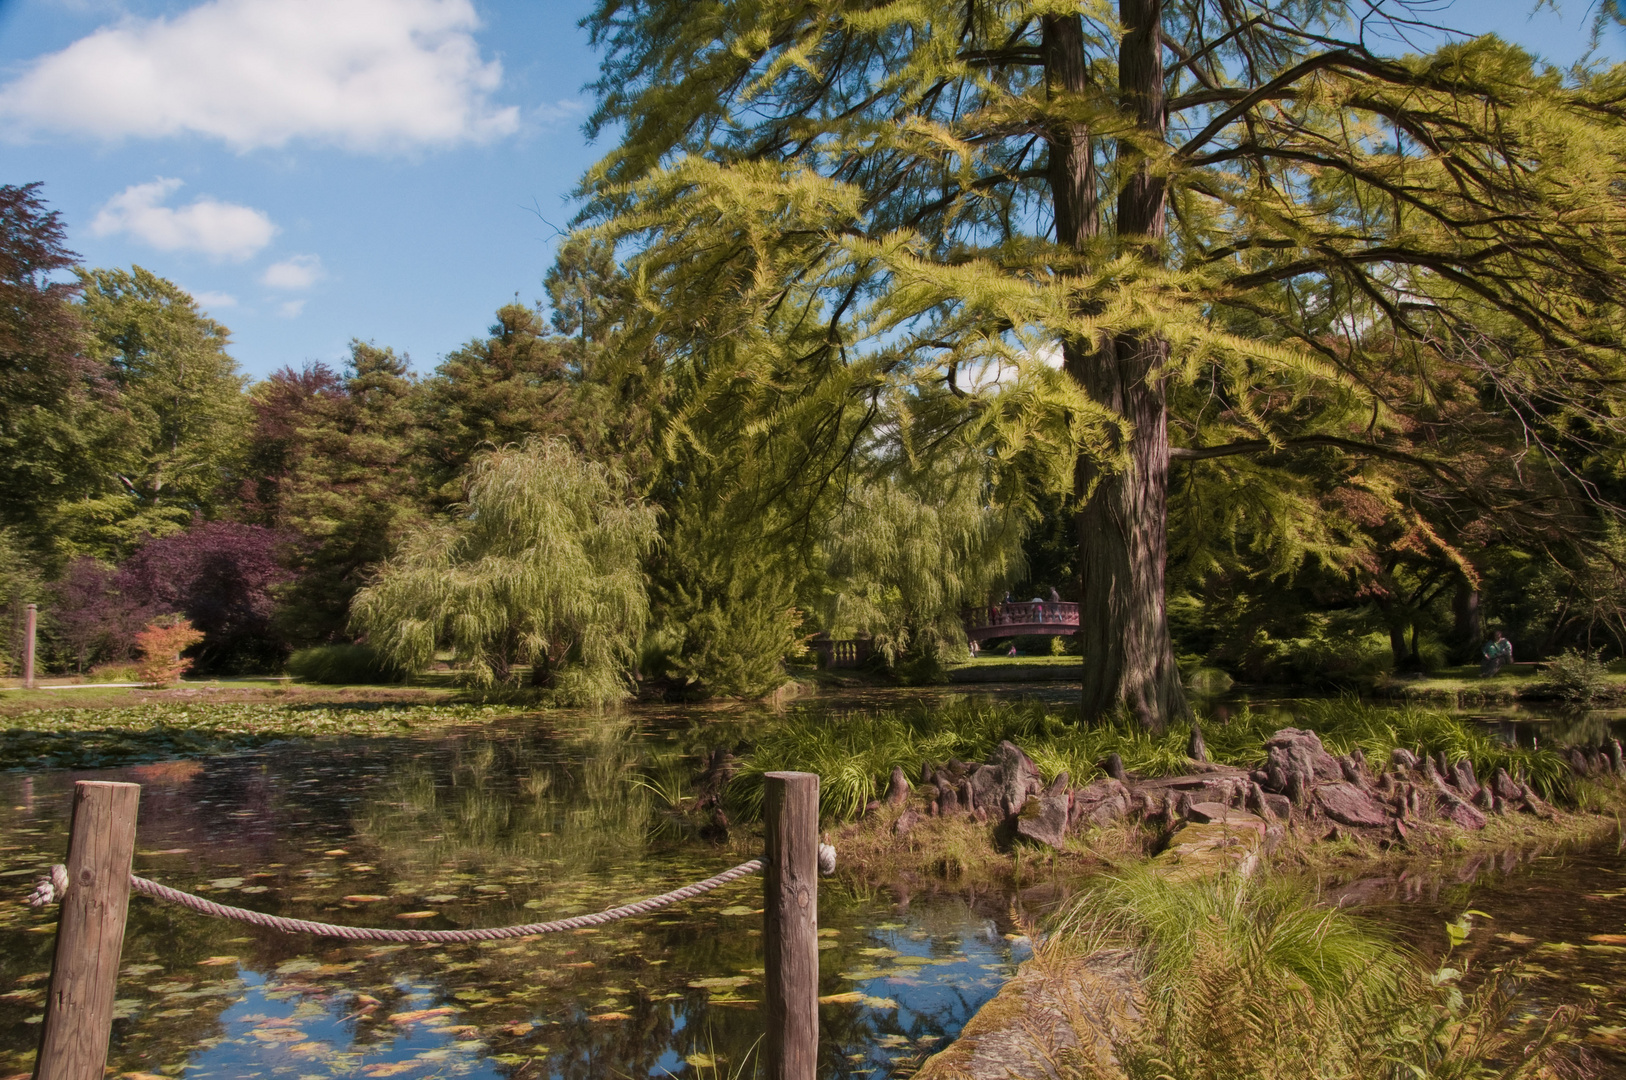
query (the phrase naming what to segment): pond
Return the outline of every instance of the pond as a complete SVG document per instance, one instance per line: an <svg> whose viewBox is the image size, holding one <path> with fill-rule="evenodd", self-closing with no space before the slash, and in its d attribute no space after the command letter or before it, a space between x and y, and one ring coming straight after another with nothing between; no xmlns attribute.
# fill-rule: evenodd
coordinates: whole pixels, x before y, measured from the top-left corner
<svg viewBox="0 0 1626 1080"><path fill-rule="evenodd" d="M436 928L508 925L594 911L712 875L739 859L676 834L660 811L663 790L689 775L704 744L733 741L735 720L706 722L670 710L558 727L538 716L419 737L286 741L235 754L95 770L0 774L0 1075L26 1071L37 1039L53 939L54 909L36 913L21 903L36 872L63 857L72 784L82 778L125 780L143 784L136 872L219 901L290 916L350 924ZM760 877L748 877L697 900L592 930L468 946L354 944L275 934L133 897L109 1063L122 1073L189 1077L450 1076L500 1077L729 1076L748 1065L763 1029ZM950 1039L1026 955L1002 895L918 897L906 904L825 886L820 897L822 1077L885 1077L914 1064Z"/></svg>
<svg viewBox="0 0 1626 1080"><path fill-rule="evenodd" d="M594 911L718 873L740 857L683 833L662 810L712 748L735 744L769 714L748 709L636 708L606 719L534 714L414 735L283 740L236 752L80 771L53 769L0 773L0 1080L27 1071L38 1034L54 931L54 911L32 912L22 901L35 875L63 857L74 780L121 779L143 784L136 872L226 903L324 922L437 929L522 923ZM696 900L589 931L467 946L354 944L275 934L133 898L109 1064L128 1077L218 1077L726 1077L749 1074L764 1026L760 877L749 877ZM1327 887L1440 959L1444 923L1471 906L1489 913L1451 963L1471 960L1476 970L1517 958L1527 979L1516 1008L1527 1024L1563 1003L1582 1007L1586 1040L1626 1073L1626 906L1626 861L1613 842L1595 850L1509 853L1498 861L1432 865ZM952 1038L1028 954L1004 894L947 893L900 899L826 884L820 895L822 1078L901 1076ZM1620 719L1508 709L1473 715L1519 741L1588 740ZM954 692L869 690L800 707L886 708ZM978 689L1070 702L1077 685ZM1277 709L1291 723L1293 702L1256 700L1251 707Z"/></svg>

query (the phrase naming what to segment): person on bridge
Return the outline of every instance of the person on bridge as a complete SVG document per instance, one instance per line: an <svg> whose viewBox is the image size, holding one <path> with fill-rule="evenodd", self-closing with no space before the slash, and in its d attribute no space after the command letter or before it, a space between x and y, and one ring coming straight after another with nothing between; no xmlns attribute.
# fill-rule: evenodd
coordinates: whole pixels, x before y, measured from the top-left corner
<svg viewBox="0 0 1626 1080"><path fill-rule="evenodd" d="M1053 586L1049 590L1049 602L1054 603L1059 603L1061 600L1058 590Z"/></svg>

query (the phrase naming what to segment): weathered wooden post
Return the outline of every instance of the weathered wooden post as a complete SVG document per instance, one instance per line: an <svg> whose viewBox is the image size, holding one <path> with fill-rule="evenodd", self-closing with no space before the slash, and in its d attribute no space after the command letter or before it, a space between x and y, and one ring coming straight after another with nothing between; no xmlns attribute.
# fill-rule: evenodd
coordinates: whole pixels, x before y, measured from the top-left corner
<svg viewBox="0 0 1626 1080"><path fill-rule="evenodd" d="M139 784L83 781L76 782L67 863L69 887L61 902L49 989L34 1073L35 1080L102 1080L108 1052L116 985L126 921L140 791Z"/></svg>
<svg viewBox="0 0 1626 1080"><path fill-rule="evenodd" d="M37 619L37 604L29 603L25 609L25 630L23 648L23 686L31 690L35 685L35 662Z"/></svg>
<svg viewBox="0 0 1626 1080"><path fill-rule="evenodd" d="M765 1041L768 1080L815 1080L818 1040L818 980L819 970L817 906L818 874L818 775L799 772L768 772L765 777L766 861L765 873L765 937L767 1024Z"/></svg>

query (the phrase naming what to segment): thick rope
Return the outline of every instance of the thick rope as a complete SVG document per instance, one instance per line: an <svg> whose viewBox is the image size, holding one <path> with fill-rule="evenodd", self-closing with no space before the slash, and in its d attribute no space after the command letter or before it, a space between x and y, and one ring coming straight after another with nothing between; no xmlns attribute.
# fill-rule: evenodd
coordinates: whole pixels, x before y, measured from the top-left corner
<svg viewBox="0 0 1626 1080"><path fill-rule="evenodd" d="M763 860L754 859L705 880L660 895L596 913L542 923L492 928L441 931L356 927L300 920L224 905L132 874L130 880L134 892L185 907L204 915L238 921L284 933L303 933L352 940L461 943L504 939L587 928L646 913L701 895L763 869ZM66 868L59 864L53 866L49 877L42 878L28 900L36 908L62 899L70 887ZM835 848L821 843L818 855L820 870L827 876L835 870Z"/></svg>

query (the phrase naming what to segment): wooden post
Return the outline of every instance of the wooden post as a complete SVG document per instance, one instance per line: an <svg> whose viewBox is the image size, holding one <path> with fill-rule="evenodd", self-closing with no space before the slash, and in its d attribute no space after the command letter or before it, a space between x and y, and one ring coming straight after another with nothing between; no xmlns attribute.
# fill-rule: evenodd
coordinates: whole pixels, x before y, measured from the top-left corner
<svg viewBox="0 0 1626 1080"><path fill-rule="evenodd" d="M61 902L49 990L34 1073L35 1080L102 1080L107 1056L130 887L140 789L137 784L79 781L75 788L67 864L69 888Z"/></svg>
<svg viewBox="0 0 1626 1080"><path fill-rule="evenodd" d="M37 613L37 604L29 603L25 609L25 631L23 647L23 684L25 688L33 689L35 685L35 664Z"/></svg>
<svg viewBox="0 0 1626 1080"><path fill-rule="evenodd" d="M765 947L767 1012L766 1055L768 1080L815 1080L818 1043L818 982L819 970L817 906L819 776L800 772L769 772L765 778L766 863L765 874Z"/></svg>

